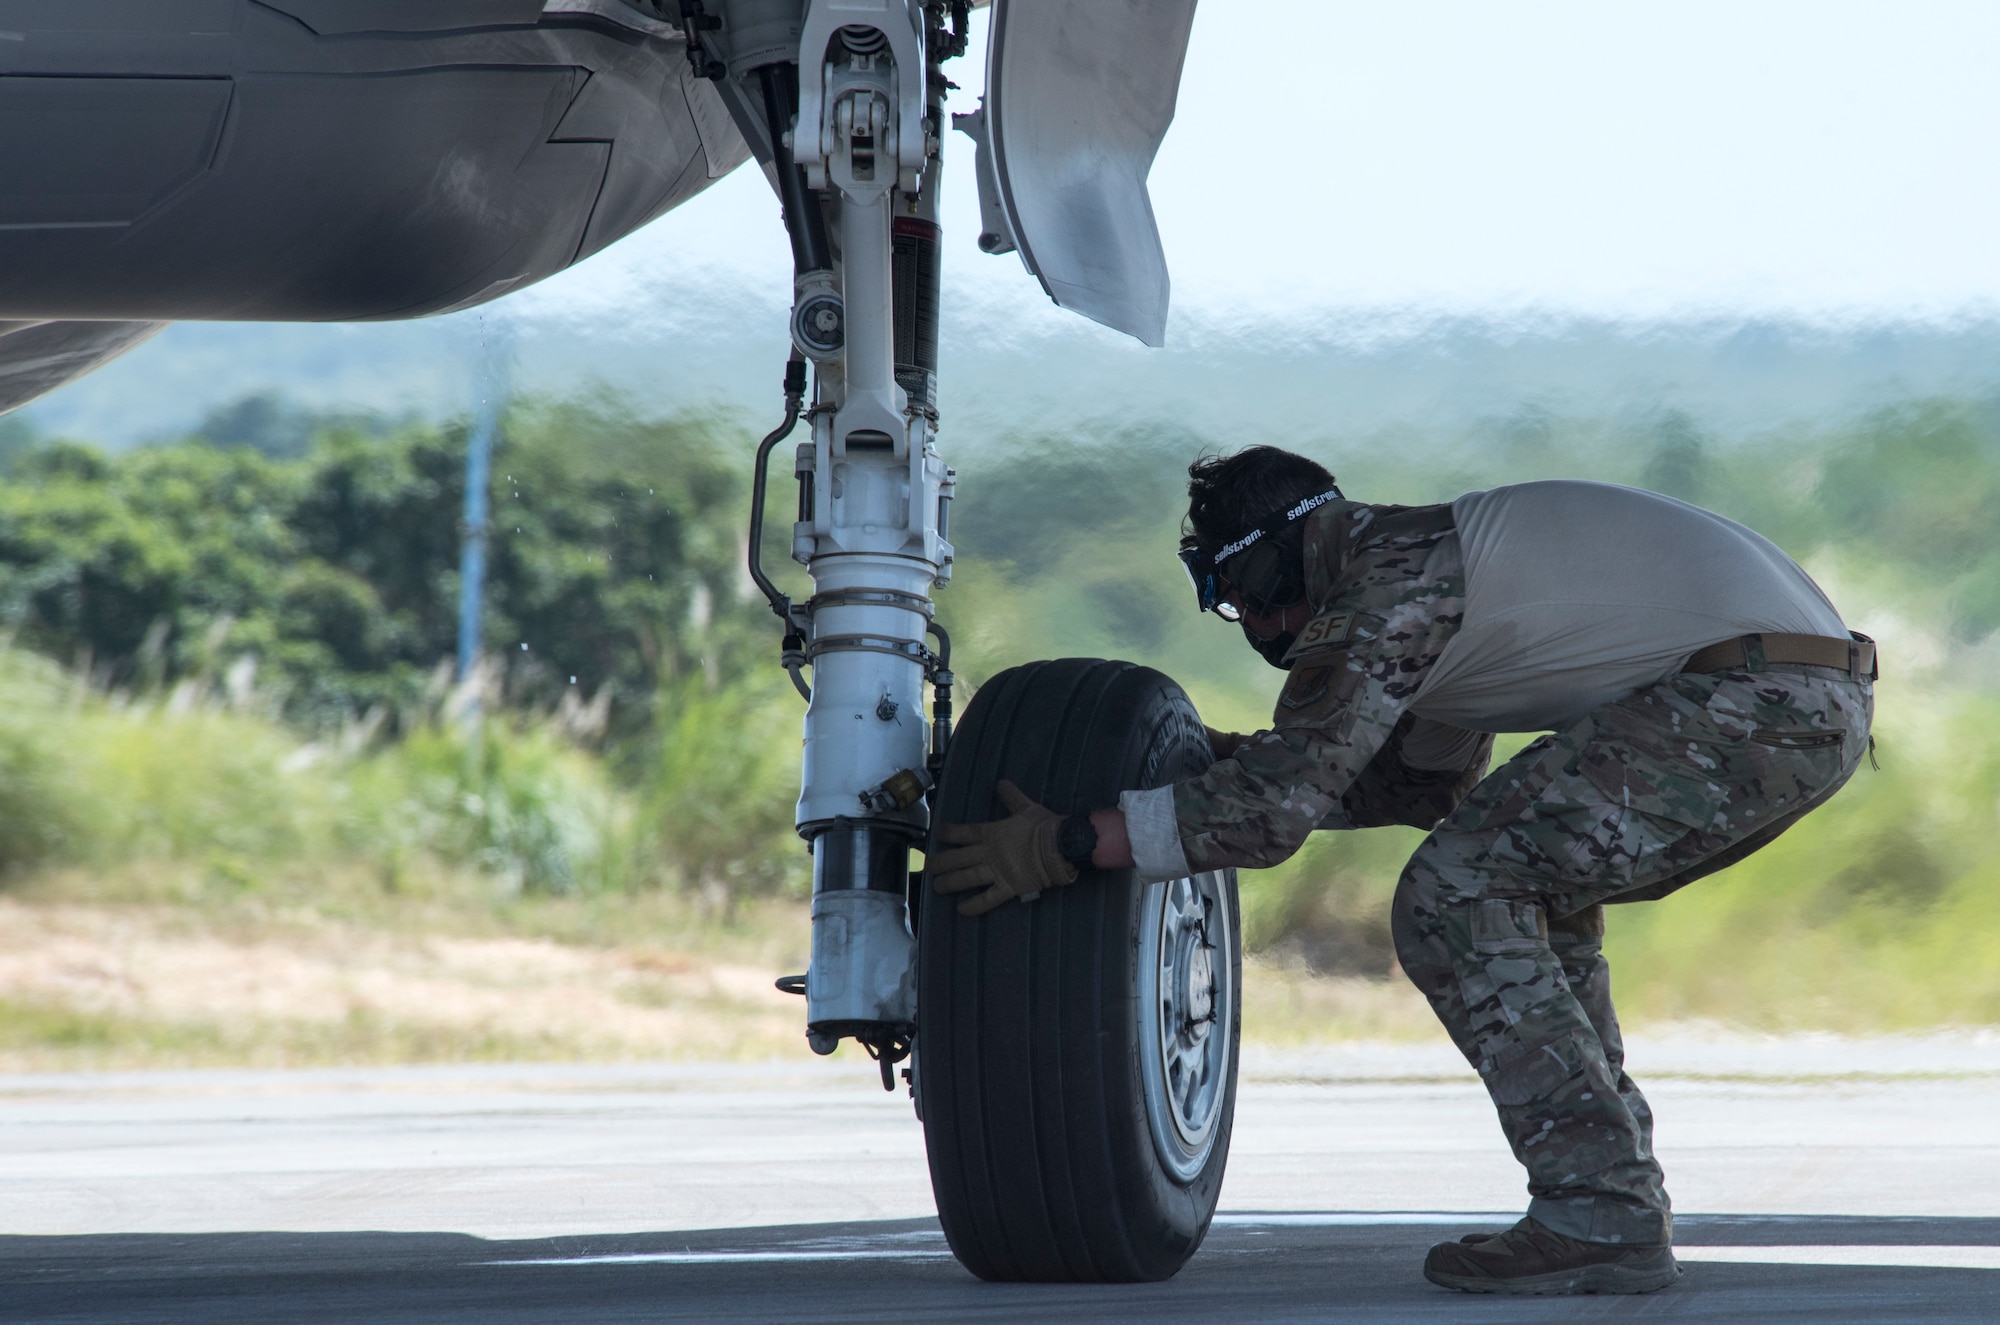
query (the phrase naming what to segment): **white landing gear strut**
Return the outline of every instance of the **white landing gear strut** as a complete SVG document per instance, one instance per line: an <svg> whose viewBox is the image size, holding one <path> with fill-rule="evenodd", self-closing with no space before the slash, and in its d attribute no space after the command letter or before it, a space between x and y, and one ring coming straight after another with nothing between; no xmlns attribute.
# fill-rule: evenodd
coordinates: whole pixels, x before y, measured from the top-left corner
<svg viewBox="0 0 2000 1325"><path fill-rule="evenodd" d="M916 1014L916 946L910 921L910 852L929 830L927 794L950 732L949 640L933 620L931 590L949 579L953 552L944 535L954 478L935 451L939 145L944 81L936 63L962 47L963 6L954 33L942 25L950 6L915 0L810 0L801 23L795 71L776 64L759 69L797 270L792 327L796 356L787 384L794 412L804 385L799 358L814 366L809 439L795 453L800 496L792 553L813 578L813 595L802 605L782 598L755 563L762 508L764 461L791 421L760 448L751 568L787 624L786 662L802 692L801 664L812 668L796 826L813 853L812 957L804 980L809 1044L821 1054L852 1036L882 1063L884 1084L911 1046ZM937 687L933 723L925 723L923 686ZM799 993L797 977L779 983Z"/></svg>

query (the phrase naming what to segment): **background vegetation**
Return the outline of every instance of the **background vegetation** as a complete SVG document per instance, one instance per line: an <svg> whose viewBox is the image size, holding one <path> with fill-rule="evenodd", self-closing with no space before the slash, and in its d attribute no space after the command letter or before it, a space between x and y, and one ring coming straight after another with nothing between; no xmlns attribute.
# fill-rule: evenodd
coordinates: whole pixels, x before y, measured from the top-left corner
<svg viewBox="0 0 2000 1325"><path fill-rule="evenodd" d="M485 668L464 685L452 676L464 430L360 415L318 416L258 397L213 415L195 438L114 455L0 422L0 429L0 838L0 886L18 899L363 914L393 928L451 915L580 942L773 925L778 901L804 892L807 860L790 830L800 705L774 664L777 630L740 569L751 437L726 419L636 417L611 400L516 402L497 461ZM1881 772L1864 771L1837 803L1752 860L1663 903L1614 913L1611 942L1624 1005L1636 1016L1855 1030L2000 1020L2000 706L1990 687L2000 667L2000 400L1930 399L1825 427L1722 438L1681 413L1580 419L1534 408L1462 429L1299 439L1360 498L1418 503L1497 483L1560 475L1634 483L1708 505L1765 531L1808 565L1855 625L1882 639ZM1277 679L1224 625L1192 614L1173 547L1185 463L1225 438L1085 427L1073 435L952 439L963 495L953 515L958 573L940 600L967 690L1012 663L1061 654L1130 657L1178 677L1214 725L1250 730L1265 719ZM1382 830L1320 839L1283 868L1243 876L1247 934L1270 968L1379 984L1393 979L1386 904L1415 834ZM787 567L789 484L774 483L766 564ZM45 1015L0 1009L19 1035L54 1035Z"/></svg>

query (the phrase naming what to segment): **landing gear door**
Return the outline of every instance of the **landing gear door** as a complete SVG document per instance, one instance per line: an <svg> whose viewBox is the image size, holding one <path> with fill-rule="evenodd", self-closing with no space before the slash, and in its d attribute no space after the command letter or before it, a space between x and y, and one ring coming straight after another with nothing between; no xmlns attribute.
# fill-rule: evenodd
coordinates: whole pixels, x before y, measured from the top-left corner
<svg viewBox="0 0 2000 1325"><path fill-rule="evenodd" d="M987 224L982 246L995 253L1014 246L1054 302L1156 347L1163 344L1171 283L1146 184L1153 159L1172 119L1196 0L994 0L983 116L965 126L981 139L979 171ZM995 219L1003 219L1010 233L995 232Z"/></svg>

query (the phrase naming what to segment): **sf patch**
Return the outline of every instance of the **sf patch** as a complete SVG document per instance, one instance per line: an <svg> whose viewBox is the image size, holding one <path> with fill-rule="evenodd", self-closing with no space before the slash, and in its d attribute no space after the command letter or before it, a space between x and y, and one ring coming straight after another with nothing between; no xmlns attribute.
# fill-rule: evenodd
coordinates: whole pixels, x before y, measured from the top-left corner
<svg viewBox="0 0 2000 1325"><path fill-rule="evenodd" d="M1314 652L1344 646L1351 641L1355 632L1357 614L1351 610L1335 610L1325 612L1314 618L1306 625L1281 661L1288 662Z"/></svg>

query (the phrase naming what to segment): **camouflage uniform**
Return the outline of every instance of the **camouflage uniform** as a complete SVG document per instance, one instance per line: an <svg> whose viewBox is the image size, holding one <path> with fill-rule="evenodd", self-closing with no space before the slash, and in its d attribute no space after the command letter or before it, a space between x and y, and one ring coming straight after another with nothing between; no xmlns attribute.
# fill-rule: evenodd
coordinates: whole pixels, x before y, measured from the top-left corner
<svg viewBox="0 0 2000 1325"><path fill-rule="evenodd" d="M1394 897L1393 932L1403 967L1487 1085L1514 1153L1529 1172L1530 1214L1556 1231L1588 1241L1651 1244L1671 1238L1670 1206L1651 1147L1651 1110L1627 1074L1602 951L1603 903L1654 899L1756 851L1843 785L1867 749L1873 697L1867 684L1829 667L1767 666L1753 647L1741 671L1673 676L1537 740L1465 793L1466 778L1412 782L1394 747L1408 703L1463 617L1463 569L1448 507L1403 509L1341 505L1316 514L1308 528L1308 592L1319 614L1301 635L1273 727L1174 792L1175 815L1191 868L1274 864L1293 853L1313 827L1437 821L1445 799L1464 796L1409 861Z"/></svg>
<svg viewBox="0 0 2000 1325"><path fill-rule="evenodd" d="M1304 548L1309 601L1324 608L1301 632L1291 654L1291 674L1279 697L1272 730L1252 737L1201 777L1175 785L1173 803L1187 861L1194 870L1239 866L1268 867L1289 858L1317 826L1344 826L1344 799L1395 732L1406 708L1464 618L1464 567L1450 507L1373 507L1345 501L1330 503L1307 518Z"/></svg>

